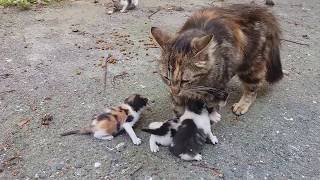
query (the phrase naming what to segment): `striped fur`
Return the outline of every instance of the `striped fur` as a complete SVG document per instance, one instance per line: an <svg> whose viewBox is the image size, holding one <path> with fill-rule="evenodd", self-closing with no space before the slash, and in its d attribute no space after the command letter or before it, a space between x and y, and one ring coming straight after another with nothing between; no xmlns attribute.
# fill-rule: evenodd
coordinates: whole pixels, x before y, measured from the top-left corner
<svg viewBox="0 0 320 180"><path fill-rule="evenodd" d="M257 91L261 85L265 80L270 83L277 82L283 77L280 56L280 27L275 17L265 8L253 5L244 5L237 4L226 7L216 7L208 8L195 12L185 23L175 36L173 36L159 28L153 27L151 32L155 40L162 49L162 55L160 59L160 74L165 83L169 86L174 105L175 112L180 116L184 111L185 99L204 99L210 107L220 103L222 97L214 93L209 93L213 88L215 92L224 92L227 84L234 75L238 75L244 86L244 92L241 99L233 108L233 112L238 115L244 114L255 99Z"/></svg>

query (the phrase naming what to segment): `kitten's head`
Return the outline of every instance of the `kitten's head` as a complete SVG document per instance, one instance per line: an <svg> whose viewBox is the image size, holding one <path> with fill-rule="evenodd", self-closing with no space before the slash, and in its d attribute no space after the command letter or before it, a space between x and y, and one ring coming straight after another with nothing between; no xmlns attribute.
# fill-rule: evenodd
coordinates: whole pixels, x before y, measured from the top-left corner
<svg viewBox="0 0 320 180"><path fill-rule="evenodd" d="M145 107L146 107L147 103L148 103L148 99L138 94L133 94L129 96L129 97L125 99L124 103L127 104L133 108L133 110L137 112L141 110Z"/></svg>
<svg viewBox="0 0 320 180"><path fill-rule="evenodd" d="M208 53L208 51L215 51L216 42L213 35L208 35L200 30L193 29L181 32L175 37L172 36L156 27L150 29L152 35L161 48L160 69L160 74L163 80L170 88L171 95L175 97L184 97L188 99L207 99L207 96L211 96L211 100L217 100L217 104L220 100L221 95L216 95L217 89L210 87L210 75L213 70L214 57L209 58L209 54L213 54L213 52Z"/></svg>

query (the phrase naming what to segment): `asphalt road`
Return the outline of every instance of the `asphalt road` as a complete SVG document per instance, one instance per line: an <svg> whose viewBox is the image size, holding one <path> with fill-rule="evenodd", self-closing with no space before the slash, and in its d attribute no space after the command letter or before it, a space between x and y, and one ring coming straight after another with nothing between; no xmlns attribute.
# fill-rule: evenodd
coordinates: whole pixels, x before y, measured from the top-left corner
<svg viewBox="0 0 320 180"><path fill-rule="evenodd" d="M172 117L167 90L157 74L157 59L160 53L149 38L150 26L160 26L174 33L193 11L205 6L209 6L212 1L203 0L189 1L168 0L162 1L153 0L141 1L138 9L124 14L116 13L108 16L105 2L94 3L89 1L79 0L21 11L14 9L0 9L0 173L0 179L26 179L41 178L64 179L129 179L222 179L300 179L320 179L320 53L319 49L320 31L320 4L318 0L301 1L297 0L290 0L275 1L276 5L270 8L280 20L284 39L305 43L310 46L283 41L281 53L283 67L287 72L282 81L272 87L268 86L264 87L255 103L247 114L236 119L229 108L241 97L241 88L236 77L229 85L230 99L222 114L222 120L213 129L219 140L217 145L206 145L203 151L203 162L184 162L172 156L166 148L161 148L160 152L155 154L150 152L148 142L149 135L138 130L153 121L163 121ZM93 114L101 111L106 106L117 105L131 93L142 93L151 100L151 109L146 111L135 129L138 135L143 141L140 146L134 146L125 133L111 141L96 140L89 136L72 136L61 138L58 133L88 125ZM104 62L110 53L114 60L108 66L106 89L104 92ZM224 2L213 2L214 6L238 1L225 0ZM44 121L43 117L47 114L52 116L52 121ZM162 7L160 11L148 18L158 7ZM263 5L262 1L255 2Z"/></svg>

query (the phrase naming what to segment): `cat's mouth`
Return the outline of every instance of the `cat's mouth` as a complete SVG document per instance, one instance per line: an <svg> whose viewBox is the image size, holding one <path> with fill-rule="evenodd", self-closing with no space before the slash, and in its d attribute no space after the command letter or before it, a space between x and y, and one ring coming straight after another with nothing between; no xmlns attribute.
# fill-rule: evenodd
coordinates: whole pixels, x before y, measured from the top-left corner
<svg viewBox="0 0 320 180"><path fill-rule="evenodd" d="M219 98L215 97L221 94L221 90L216 88L207 87L203 86L197 86L197 87L185 89L181 89L180 93L177 96L184 99L185 99L204 100L209 99L212 101Z"/></svg>

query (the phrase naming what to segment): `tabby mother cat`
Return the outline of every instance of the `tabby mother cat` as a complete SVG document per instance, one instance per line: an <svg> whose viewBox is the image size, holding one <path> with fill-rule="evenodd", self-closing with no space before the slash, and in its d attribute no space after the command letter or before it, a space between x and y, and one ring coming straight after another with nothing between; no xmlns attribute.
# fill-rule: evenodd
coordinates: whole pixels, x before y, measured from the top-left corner
<svg viewBox="0 0 320 180"><path fill-rule="evenodd" d="M255 101L259 87L266 81L270 83L274 83L280 80L283 76L279 49L281 32L277 20L266 8L250 5L242 5L239 4L226 7L214 7L201 10L196 12L188 19L180 30L176 35L172 35L156 27L151 27L151 33L155 40L160 46L162 51L160 61L160 73L163 80L170 88L171 95L174 107L174 111L178 117L184 112L184 105L185 99L204 99L210 107L216 107L219 102L227 100L226 87L228 81L237 74L243 85L243 94L239 102L233 105L232 110L236 115L241 115L247 112L252 103Z"/></svg>

